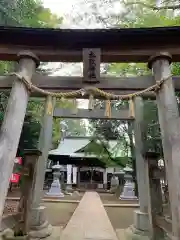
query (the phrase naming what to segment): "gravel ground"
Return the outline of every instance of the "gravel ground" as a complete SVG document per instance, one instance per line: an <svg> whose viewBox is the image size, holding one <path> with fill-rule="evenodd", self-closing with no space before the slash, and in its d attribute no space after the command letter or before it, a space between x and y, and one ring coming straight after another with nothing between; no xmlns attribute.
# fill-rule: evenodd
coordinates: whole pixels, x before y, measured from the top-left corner
<svg viewBox="0 0 180 240"><path fill-rule="evenodd" d="M81 200L81 199L84 194L85 193L80 192L79 191L77 195L75 192L74 192L72 196L68 195L65 195L65 197L61 199L66 200ZM9 192L8 195L8 197L20 197L20 191L12 191L14 192ZM44 193L44 198L48 198L49 200L49 198L46 194L47 190L45 190Z"/></svg>
<svg viewBox="0 0 180 240"><path fill-rule="evenodd" d="M46 206L46 212L49 222L54 226L60 226L65 227L75 210L78 204L74 203L56 203L46 202L42 204ZM132 224L133 224L133 215L135 208L112 207L105 207L107 213L110 220L112 224L115 229L119 229L126 228ZM120 200L115 196L111 194L107 193L101 193L100 196L103 203L108 204L117 204L117 203L121 204L126 203L126 204L131 203L138 203L138 201L122 201ZM4 211L4 215L17 212L19 201L6 200ZM80 200L84 194L80 194L80 196L75 195L71 196L64 196L66 197L62 199L64 200Z"/></svg>
<svg viewBox="0 0 180 240"><path fill-rule="evenodd" d="M75 210L78 205L79 204L71 203L44 203L44 206L46 206L46 215L48 219L51 224L51 225L56 226L60 226L65 227L70 219Z"/></svg>
<svg viewBox="0 0 180 240"><path fill-rule="evenodd" d="M105 209L113 227L115 228L113 229L125 229L129 227L129 226L133 224L133 220L134 216L133 217L134 211L138 208L134 208L114 207L105 207Z"/></svg>
<svg viewBox="0 0 180 240"><path fill-rule="evenodd" d="M116 196L114 194L106 193L100 193L101 200L103 203L104 204L137 204L140 202L137 200L131 200L129 201L125 200L121 200Z"/></svg>
<svg viewBox="0 0 180 240"><path fill-rule="evenodd" d="M6 215L8 214L17 212L19 203L19 201L16 201L6 200L3 214Z"/></svg>

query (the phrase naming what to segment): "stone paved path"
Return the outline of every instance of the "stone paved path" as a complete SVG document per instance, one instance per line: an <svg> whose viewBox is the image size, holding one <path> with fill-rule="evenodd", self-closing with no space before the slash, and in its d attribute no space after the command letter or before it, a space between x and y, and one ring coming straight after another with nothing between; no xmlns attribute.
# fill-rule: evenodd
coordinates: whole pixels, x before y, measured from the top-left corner
<svg viewBox="0 0 180 240"><path fill-rule="evenodd" d="M61 235L60 240L117 240L117 237L105 210L102 203L98 193L94 192L86 192L83 197L81 201Z"/></svg>

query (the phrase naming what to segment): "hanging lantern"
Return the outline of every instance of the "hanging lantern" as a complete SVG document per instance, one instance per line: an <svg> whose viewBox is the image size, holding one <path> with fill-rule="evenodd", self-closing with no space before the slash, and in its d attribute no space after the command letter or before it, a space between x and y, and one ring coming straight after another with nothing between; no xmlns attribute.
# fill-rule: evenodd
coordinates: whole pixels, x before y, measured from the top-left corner
<svg viewBox="0 0 180 240"><path fill-rule="evenodd" d="M48 115L52 115L53 105L52 104L52 100L51 96L47 96L47 101L46 114Z"/></svg>
<svg viewBox="0 0 180 240"><path fill-rule="evenodd" d="M89 110L93 110L94 108L94 96L91 94L90 93L89 99L88 108Z"/></svg>
<svg viewBox="0 0 180 240"><path fill-rule="evenodd" d="M109 99L105 101L105 117L106 117L110 118L111 116L111 103Z"/></svg>
<svg viewBox="0 0 180 240"><path fill-rule="evenodd" d="M132 97L129 101L129 116L130 118L134 118L135 117L134 104Z"/></svg>
<svg viewBox="0 0 180 240"><path fill-rule="evenodd" d="M76 115L78 111L77 104L77 103L76 99L73 99L73 105L72 110L72 114Z"/></svg>

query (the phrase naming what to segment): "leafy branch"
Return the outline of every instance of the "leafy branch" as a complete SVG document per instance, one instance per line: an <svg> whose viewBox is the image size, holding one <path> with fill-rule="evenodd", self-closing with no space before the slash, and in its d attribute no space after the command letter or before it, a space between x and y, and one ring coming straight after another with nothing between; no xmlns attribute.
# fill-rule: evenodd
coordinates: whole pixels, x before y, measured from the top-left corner
<svg viewBox="0 0 180 240"><path fill-rule="evenodd" d="M180 9L180 4L175 5L159 6L152 5L148 4L138 1L139 2L130 2L126 3L126 6L131 5L142 5L140 6L145 7L156 11L157 9L157 11L164 10L176 10Z"/></svg>

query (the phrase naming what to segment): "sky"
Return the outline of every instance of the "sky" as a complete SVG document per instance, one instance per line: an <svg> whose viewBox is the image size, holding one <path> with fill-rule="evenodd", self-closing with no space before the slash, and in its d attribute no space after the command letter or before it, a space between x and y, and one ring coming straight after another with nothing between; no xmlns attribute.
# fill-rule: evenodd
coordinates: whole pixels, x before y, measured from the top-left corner
<svg viewBox="0 0 180 240"><path fill-rule="evenodd" d="M44 6L51 9L52 13L54 13L62 17L64 17L63 19L63 23L61 27L62 28L102 28L104 27L102 21L97 21L97 19L94 15L98 14L102 17L107 17L108 15L115 14L119 13L122 9L122 7L119 0L114 0L111 4L111 1L101 0L42 0ZM75 22L71 19L75 18L76 20ZM83 16L84 14L83 19L82 18L82 14Z"/></svg>
<svg viewBox="0 0 180 240"><path fill-rule="evenodd" d="M44 0L42 1L44 6L51 9L52 12L58 14L56 15L62 16L62 15L70 13L72 11L74 4L78 1L76 0L65 0L67 1L61 0Z"/></svg>
<svg viewBox="0 0 180 240"><path fill-rule="evenodd" d="M63 23L61 26L61 28L90 28L97 25L94 21L93 24L94 25L87 25L85 21L79 21L75 23L74 22L72 19L77 17L82 13L88 10L88 0L46 0L42 0L44 6L51 9L51 12L56 14L61 17L63 17ZM81 9L81 1L83 4L83 9Z"/></svg>

